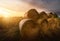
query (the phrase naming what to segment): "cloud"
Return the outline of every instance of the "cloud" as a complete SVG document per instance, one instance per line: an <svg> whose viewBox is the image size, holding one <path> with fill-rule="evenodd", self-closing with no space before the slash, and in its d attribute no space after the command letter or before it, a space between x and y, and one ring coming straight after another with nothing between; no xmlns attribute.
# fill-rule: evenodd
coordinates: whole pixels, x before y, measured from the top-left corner
<svg viewBox="0 0 60 41"><path fill-rule="evenodd" d="M54 11L59 9L60 11L60 0L22 0L24 1L31 4L31 5L35 6L39 8L50 10L53 10Z"/></svg>
<svg viewBox="0 0 60 41"><path fill-rule="evenodd" d="M44 11L42 10L49 11L51 10L52 11L60 10L60 0L0 0L0 7L5 7L12 10L20 12L25 12L30 9L33 8L37 9L39 11Z"/></svg>
<svg viewBox="0 0 60 41"><path fill-rule="evenodd" d="M21 1L17 0L0 0L0 7L8 8L9 9L20 12L24 12L25 11L31 7L33 6L28 5L30 4L25 3L20 0Z"/></svg>
<svg viewBox="0 0 60 41"><path fill-rule="evenodd" d="M3 9L4 11L6 11L6 9L9 9L7 10L7 13L8 11L10 12L10 11L14 11L15 13L11 13L11 15L14 15L15 16L15 15L17 16L18 15L18 16L24 15L26 11L27 12L28 10L32 8L36 8L30 4L29 4L20 0L0 0L0 9L1 7L6 8L6 9ZM9 11L9 10L11 10Z"/></svg>

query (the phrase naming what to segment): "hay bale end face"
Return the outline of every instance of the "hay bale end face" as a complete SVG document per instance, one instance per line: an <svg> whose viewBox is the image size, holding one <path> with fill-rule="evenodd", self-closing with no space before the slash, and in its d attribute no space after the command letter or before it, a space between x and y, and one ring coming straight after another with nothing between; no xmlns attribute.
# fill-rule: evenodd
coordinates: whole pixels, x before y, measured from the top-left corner
<svg viewBox="0 0 60 41"><path fill-rule="evenodd" d="M40 29L39 28L32 20L26 19L22 19L24 20L21 20L19 25L20 31L21 36L24 38L29 39L33 39L37 37ZM22 25L21 27L21 22L24 22Z"/></svg>
<svg viewBox="0 0 60 41"><path fill-rule="evenodd" d="M59 22L58 18L50 18L48 19L49 25L49 27L50 31L56 34L58 34L60 27L59 26Z"/></svg>
<svg viewBox="0 0 60 41"><path fill-rule="evenodd" d="M40 25L41 25L41 32L43 32L45 34L49 33L48 32L48 21L46 19L42 21Z"/></svg>
<svg viewBox="0 0 60 41"><path fill-rule="evenodd" d="M58 15L55 13L50 12L48 16L50 18L58 18Z"/></svg>
<svg viewBox="0 0 60 41"><path fill-rule="evenodd" d="M47 12L46 14L43 10L39 15L39 18L42 19L47 19L48 17Z"/></svg>
<svg viewBox="0 0 60 41"><path fill-rule="evenodd" d="M30 9L27 13L26 12L24 16L33 20L34 21L36 21L39 17L39 13L34 9Z"/></svg>
<svg viewBox="0 0 60 41"><path fill-rule="evenodd" d="M59 19L57 18L49 18L48 20L49 24L53 27L59 27Z"/></svg>

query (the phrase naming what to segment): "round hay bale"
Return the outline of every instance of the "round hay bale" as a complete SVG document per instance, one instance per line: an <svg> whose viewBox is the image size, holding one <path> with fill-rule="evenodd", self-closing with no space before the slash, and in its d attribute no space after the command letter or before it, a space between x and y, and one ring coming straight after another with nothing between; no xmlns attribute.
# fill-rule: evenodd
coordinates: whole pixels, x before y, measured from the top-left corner
<svg viewBox="0 0 60 41"><path fill-rule="evenodd" d="M52 37L52 34L49 29L49 25L47 24L49 24L47 20L45 18L42 22L41 20L40 28L40 32L42 37L45 39L45 37L48 38L48 37Z"/></svg>
<svg viewBox="0 0 60 41"><path fill-rule="evenodd" d="M32 20L28 19L25 19L21 20L19 24L20 32L20 33L22 37L23 38L28 40L29 39L35 39L38 35L40 29L39 28L36 24L36 22L35 24Z"/></svg>
<svg viewBox="0 0 60 41"><path fill-rule="evenodd" d="M47 32L48 28L48 21L46 19L42 21L40 25L41 25L41 29L44 34Z"/></svg>
<svg viewBox="0 0 60 41"><path fill-rule="evenodd" d="M36 23L39 23L37 24L41 25L41 22L46 19L38 19Z"/></svg>
<svg viewBox="0 0 60 41"><path fill-rule="evenodd" d="M39 16L38 12L34 9L30 9L27 13L25 13L24 17L32 19L34 21L36 21L39 17Z"/></svg>
<svg viewBox="0 0 60 41"><path fill-rule="evenodd" d="M55 17L54 16L54 15L51 11L48 16L49 16L49 18Z"/></svg>
<svg viewBox="0 0 60 41"><path fill-rule="evenodd" d="M47 12L46 14L43 10L39 15L39 18L42 19L47 19L48 17Z"/></svg>
<svg viewBox="0 0 60 41"><path fill-rule="evenodd" d="M60 26L60 17L59 19L59 28Z"/></svg>
<svg viewBox="0 0 60 41"><path fill-rule="evenodd" d="M49 25L49 29L50 29L52 33L58 34L59 28L60 30L59 24L59 20L56 18L50 18L48 19Z"/></svg>
<svg viewBox="0 0 60 41"><path fill-rule="evenodd" d="M58 18L58 15L55 13L50 12L48 16L50 18Z"/></svg>

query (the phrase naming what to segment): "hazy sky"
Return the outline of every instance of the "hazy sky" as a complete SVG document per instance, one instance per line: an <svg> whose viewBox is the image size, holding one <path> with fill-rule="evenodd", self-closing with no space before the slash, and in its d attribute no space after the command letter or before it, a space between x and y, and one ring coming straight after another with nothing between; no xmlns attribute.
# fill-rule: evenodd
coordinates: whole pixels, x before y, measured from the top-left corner
<svg viewBox="0 0 60 41"><path fill-rule="evenodd" d="M30 4L35 6L39 8L50 10L56 11L54 10L60 10L60 0L29 0L31 1L27 0L24 0L25 2L30 3Z"/></svg>
<svg viewBox="0 0 60 41"><path fill-rule="evenodd" d="M8 12L11 13L11 16L20 16L20 15L23 15L26 12L26 10L28 10L31 6L28 4L18 0L0 0L0 7L1 9L0 9L0 15L1 15L1 13L3 13L3 10L5 13ZM1 12L2 11L2 12Z"/></svg>
<svg viewBox="0 0 60 41"><path fill-rule="evenodd" d="M19 15L17 16L22 15L30 9L33 8L37 9L39 12L44 11L59 11L60 9L60 0L0 0L0 9L1 7L0 11L3 10L1 11L6 11L10 13L13 15ZM13 13L14 14L12 14L12 13Z"/></svg>

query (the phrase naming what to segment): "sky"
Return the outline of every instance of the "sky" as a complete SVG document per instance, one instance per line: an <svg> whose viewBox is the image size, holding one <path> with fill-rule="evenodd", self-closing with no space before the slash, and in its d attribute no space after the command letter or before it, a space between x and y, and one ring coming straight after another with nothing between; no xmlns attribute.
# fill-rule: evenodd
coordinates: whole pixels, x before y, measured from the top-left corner
<svg viewBox="0 0 60 41"><path fill-rule="evenodd" d="M30 9L35 8L38 12L45 11L47 12L52 11L59 11L60 9L60 0L0 0L0 13L2 13L4 15L3 13L4 11L6 16L7 14L6 13L10 13L8 15L14 16L23 16L25 12L26 12ZM0 15L1 15L2 14L0 14ZM1 12L1 11L2 11L2 12Z"/></svg>
<svg viewBox="0 0 60 41"><path fill-rule="evenodd" d="M0 0L0 15L4 14L2 15L14 16L23 16L25 12L28 12L26 11L30 9L30 7L33 7L28 4L20 0ZM3 13L4 12L6 13ZM8 14L7 15L7 13L8 13Z"/></svg>
<svg viewBox="0 0 60 41"><path fill-rule="evenodd" d="M54 10L60 10L60 0L34 0L28 1L30 0L24 0L24 1L29 3L39 8L50 10L56 11Z"/></svg>

